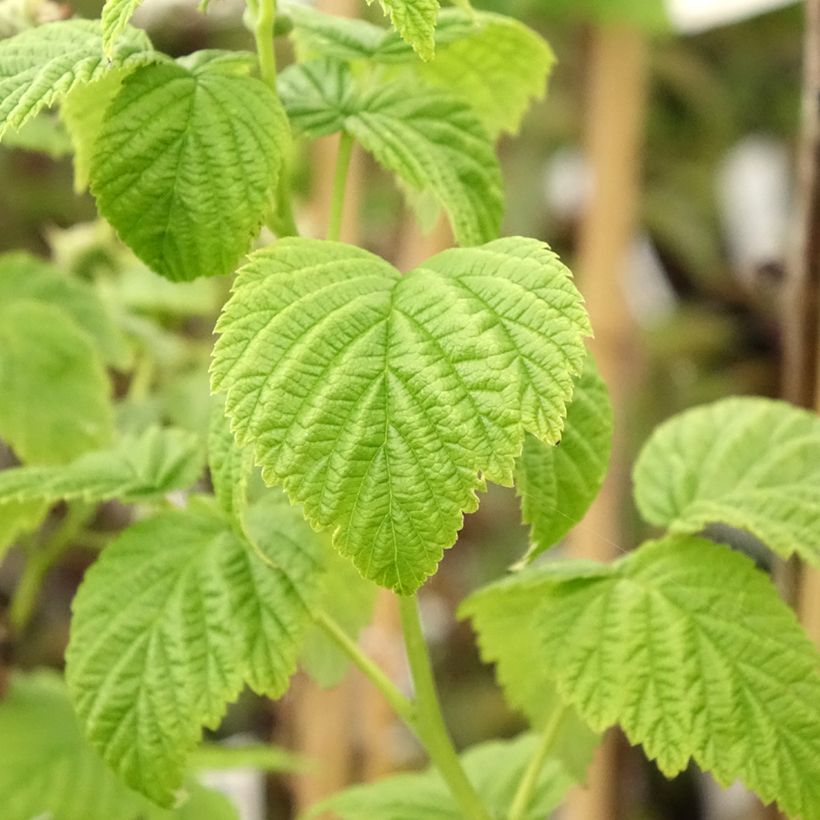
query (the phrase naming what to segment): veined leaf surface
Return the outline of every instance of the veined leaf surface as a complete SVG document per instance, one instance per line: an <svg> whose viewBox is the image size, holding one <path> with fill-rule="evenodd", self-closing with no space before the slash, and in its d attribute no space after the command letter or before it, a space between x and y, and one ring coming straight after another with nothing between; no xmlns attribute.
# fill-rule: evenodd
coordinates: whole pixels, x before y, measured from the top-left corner
<svg viewBox="0 0 820 820"><path fill-rule="evenodd" d="M477 248L445 250L404 277L382 259L352 246L306 239L288 239L257 253L240 272L233 293L220 318L212 368L212 387L226 395L226 410L240 445L251 444L267 483L283 485L314 526L331 528L338 550L351 558L365 576L405 594L418 588L456 538L464 512L475 511L485 479L510 484L525 431L552 443L560 437L566 406L585 357L583 338L589 331L587 315L568 271L545 245L534 240L510 237Z"/></svg>
<svg viewBox="0 0 820 820"><path fill-rule="evenodd" d="M640 511L650 523L668 527L672 532L697 533L709 524L722 523L750 532L784 558L795 554L815 565L820 565L820 418L815 414L776 400L743 397L727 399L685 412L660 426L645 445L634 470L635 497Z"/></svg>

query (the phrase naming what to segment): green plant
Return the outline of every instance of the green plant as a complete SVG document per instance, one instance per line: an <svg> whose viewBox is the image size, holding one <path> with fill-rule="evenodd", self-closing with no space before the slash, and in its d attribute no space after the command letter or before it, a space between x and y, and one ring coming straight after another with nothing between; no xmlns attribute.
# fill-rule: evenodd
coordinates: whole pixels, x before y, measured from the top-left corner
<svg viewBox="0 0 820 820"><path fill-rule="evenodd" d="M56 102L74 145L78 185L89 183L101 213L148 268L176 283L239 271L222 312L210 370L214 399L206 434L154 425L144 388L162 358L179 360L173 378L202 359L198 348L181 350L123 302L129 279L113 277L107 300L87 284L20 254L0 259L0 433L23 463L0 473L0 547L36 529L56 500L69 505L56 531L31 541L11 620L25 625L43 574L106 499L139 505L143 515L108 544L87 574L75 599L65 678L85 736L119 778L101 766L71 722L61 743L66 769L54 764L49 710L66 713L65 696L52 678L19 678L0 712L0 745L30 730L40 741L30 756L41 782L0 781L14 816L88 817L88 793L60 797L70 771L110 797L118 817L165 816L178 801L204 727L215 728L244 686L273 698L283 695L299 660L331 680L349 659L373 681L429 753L432 769L354 788L316 807L349 818L542 818L581 779L601 731L616 723L670 776L693 760L724 784L737 778L796 818L820 818L820 659L775 588L748 558L706 537L717 522L750 532L778 554L820 563L820 420L806 412L764 399L732 399L687 413L657 430L634 471L636 500L646 520L667 532L612 565L539 559L587 512L606 471L612 423L607 392L583 346L592 329L570 274L550 249L532 238L499 238L503 199L493 140L516 129L531 99L541 93L553 56L541 38L512 19L464 8L439 10L437 0L381 0L397 31L293 6L286 15L300 60L276 76L274 0L248 0L258 53L203 51L173 61L127 24L136 0L108 0L101 22L71 20L34 27L0 43L0 134L22 129ZM517 487L533 545L508 577L471 595L462 607L509 701L532 723L532 733L456 753L443 719L414 595L450 548L488 481ZM403 275L381 257L338 241L351 148L355 141L396 178L419 210L444 209L458 244ZM341 133L329 228L325 240L299 237L291 205L292 128L301 139ZM396 590L415 692L408 698L358 647L355 633L368 616L374 583ZM196 788L175 814L225 817L226 806ZM113 409L106 367L133 372L128 398ZM264 223L277 238L242 262ZM173 313L173 296L154 282L149 298ZM167 493L191 488L182 507L165 503ZM211 489L200 485L205 437Z"/></svg>

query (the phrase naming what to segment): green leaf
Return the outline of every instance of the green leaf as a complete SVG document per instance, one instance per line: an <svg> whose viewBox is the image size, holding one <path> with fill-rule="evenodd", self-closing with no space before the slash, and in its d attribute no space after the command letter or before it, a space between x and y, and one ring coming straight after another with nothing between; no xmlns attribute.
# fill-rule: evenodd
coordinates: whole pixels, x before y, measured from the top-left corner
<svg viewBox="0 0 820 820"><path fill-rule="evenodd" d="M305 772L309 767L308 760L286 749L269 744L264 743L237 746L226 744L207 743L197 748L190 757L190 769L195 770L225 770L241 768L267 772Z"/></svg>
<svg viewBox="0 0 820 820"><path fill-rule="evenodd" d="M39 502L51 504L59 500L81 500L94 503L116 498L124 502L136 502L160 496L174 489L187 488L197 480L202 468L199 444L195 436L182 430L162 429L154 427L137 436L125 436L113 448L86 453L64 466L23 466L0 471L0 512L5 515L5 504L11 502Z"/></svg>
<svg viewBox="0 0 820 820"><path fill-rule="evenodd" d="M55 463L69 460L86 451L107 444L113 434L113 413L109 398L110 387L106 373L89 336L77 327L64 311L50 304L23 299L0 305L0 408L0 434L13 448L22 461L29 463Z"/></svg>
<svg viewBox="0 0 820 820"><path fill-rule="evenodd" d="M129 73L127 69L112 68L100 79L90 84L77 86L66 97L61 106L60 113L74 147L74 187L76 192L83 192L88 188L91 169L91 164L97 137L101 129L108 106L120 90L123 80Z"/></svg>
<svg viewBox="0 0 820 820"><path fill-rule="evenodd" d="M73 319L78 326L89 333L106 362L116 367L125 368L130 364L131 355L126 341L106 307L87 283L64 275L51 265L26 253L16 252L0 255L0 304L8 306L14 301L22 299L59 307Z"/></svg>
<svg viewBox="0 0 820 820"><path fill-rule="evenodd" d="M464 816L436 769L429 769L423 772L389 776L372 784L355 786L335 795L315 806L308 816L312 818L328 810L343 820L461 820ZM510 740L494 740L468 748L461 757L465 772L493 817L506 817L520 780L538 745L539 739L535 733L527 733ZM556 753L548 757L539 775L531 803L524 817L528 820L541 820L561 803L568 790L583 778L589 758L579 767L574 759L573 739L564 733L556 744Z"/></svg>
<svg viewBox="0 0 820 820"><path fill-rule="evenodd" d="M534 31L515 19L497 14L482 13L474 15L475 22L469 35L455 39L438 49L434 61L413 66L413 70L424 81L441 87L467 101L476 112L490 135L494 138L503 132L517 133L524 115L533 100L541 99L545 95L547 79L556 61L555 56L548 44ZM463 11L453 9L443 12L441 16L467 17Z"/></svg>
<svg viewBox="0 0 820 820"><path fill-rule="evenodd" d="M542 442L531 436L527 437L516 471L516 484L521 500L523 522L531 526L531 546L525 558L528 562L555 545L583 516L596 496L606 473L611 448L613 415L607 390L590 357L584 372L576 383L560 442L554 445Z"/></svg>
<svg viewBox="0 0 820 820"><path fill-rule="evenodd" d="M251 450L237 445L224 412L224 408L221 401L213 401L211 407L208 440L208 458L211 481L216 498L223 509L229 516L238 518L245 504L249 476L253 468L253 456Z"/></svg>
<svg viewBox="0 0 820 820"><path fill-rule="evenodd" d="M276 492L250 511L248 523L257 540L257 551L235 534L229 523L213 505L200 498L186 510L170 511L132 526L111 543L88 572L74 601L71 638L67 656L67 679L77 711L95 748L126 782L163 806L171 804L183 778L187 756L200 739L202 725L212 729L220 723L227 702L236 699L245 682L260 694L277 697L284 693L296 665L298 649L315 600L320 572L317 549L301 516Z"/></svg>
<svg viewBox="0 0 820 820"><path fill-rule="evenodd" d="M12 678L9 695L0 704L0 757L4 761L0 771L0 800L5 820L27 820L46 816L58 820L165 820L188 818L192 820L236 820L237 814L225 797L196 785L191 786L184 805L174 811L164 811L129 789L105 766L81 732L64 687L56 674L49 670L27 675L16 675Z"/></svg>
<svg viewBox="0 0 820 820"><path fill-rule="evenodd" d="M552 661L541 652L541 640L536 628L538 608L542 598L544 583L554 581L555 564L549 564L546 568L541 567L514 574L500 581L478 590L468 597L459 608L459 617L471 619L483 662L495 664L496 677L509 705L526 716L532 725L541 727L564 702L556 690L550 665ZM581 721L576 712L568 721L575 725L574 733L581 744L593 744L597 738ZM559 566L563 568L569 562L562 562ZM575 571L581 571L574 563Z"/></svg>
<svg viewBox="0 0 820 820"><path fill-rule="evenodd" d="M402 38L410 45L422 60L431 60L435 52L435 30L439 7L439 0L378 0L384 13L389 16L392 24ZM372 4L373 0L367 1Z"/></svg>
<svg viewBox="0 0 820 820"><path fill-rule="evenodd" d="M26 121L24 125L18 129L7 129L3 136L3 144L8 148L41 153L45 154L53 159L59 159L72 153L72 143L69 135L56 115L42 112L36 116Z"/></svg>
<svg viewBox="0 0 820 820"><path fill-rule="evenodd" d="M337 624L355 641L363 628L371 621L377 588L373 583L362 577L351 562L328 547L325 562L327 567L319 606L321 611L330 613ZM349 667L349 658L319 625L314 624L309 627L301 648L300 663L306 672L323 688L333 688L341 683Z"/></svg>
<svg viewBox="0 0 820 820"><path fill-rule="evenodd" d="M587 21L591 20L606 25L632 25L651 32L665 32L672 29L666 5L662 0L551 0L544 10L552 18L571 18Z"/></svg>
<svg viewBox="0 0 820 820"><path fill-rule="evenodd" d="M779 401L750 397L728 399L685 412L660 426L644 447L634 471L635 497L641 513L650 523L668 527L674 533L697 533L709 524L722 523L750 532L784 558L796 554L813 564L820 565L820 417Z"/></svg>
<svg viewBox="0 0 820 820"><path fill-rule="evenodd" d="M103 54L100 22L77 19L50 23L23 31L13 37L0 41L0 139L8 128L18 128L44 108L57 103L75 87L101 79L112 67L134 68L158 58L145 33L130 28L107 60Z"/></svg>
<svg viewBox="0 0 820 820"><path fill-rule="evenodd" d="M499 234L503 205L500 171L491 141L468 104L445 92L403 82L386 82L368 90L357 91L348 67L331 59L291 66L280 77L279 90L292 124L312 138L343 129L348 132L386 169L412 190L431 192L447 212L458 244L473 245L493 239Z"/></svg>
<svg viewBox="0 0 820 820"><path fill-rule="evenodd" d="M114 53L117 42L121 35L125 31L132 16L143 0L105 0L101 14L102 38L103 49L106 57L110 58Z"/></svg>
<svg viewBox="0 0 820 820"><path fill-rule="evenodd" d="M640 745L668 777L685 769L690 758L726 787L739 778L765 802L776 801L787 814L809 820L820 818L820 656L770 582L746 556L696 537L672 536L649 544L595 574L549 579L542 584L535 629L541 637L541 655L549 663L561 695L573 703L596 731L619 722L631 742Z"/></svg>
<svg viewBox="0 0 820 820"><path fill-rule="evenodd" d="M267 483L281 483L314 526L332 528L336 548L351 558L364 576L407 595L420 586L455 540L465 512L475 510L486 479L510 485L525 431L551 443L559 439L575 376L586 361L583 338L589 331L588 319L568 271L545 245L535 240L509 237L478 248L445 250L403 278L385 261L363 250L338 243L289 238L255 254L238 275L233 294L218 321L212 373L213 389L226 394L226 410L240 445L252 444Z"/></svg>
<svg viewBox="0 0 820 820"><path fill-rule="evenodd" d="M47 513L48 506L40 502L9 502L0 504L0 561L1 563L6 553L20 535L30 532L38 527Z"/></svg>
<svg viewBox="0 0 820 820"><path fill-rule="evenodd" d="M267 214L278 178L284 144L289 137L286 119L274 92L258 79L226 72L224 65L210 58L199 62L189 60L192 69L179 64L148 65L129 74L106 111L91 164L91 186L99 208L129 246L153 270L175 281L231 273L250 245Z"/></svg>

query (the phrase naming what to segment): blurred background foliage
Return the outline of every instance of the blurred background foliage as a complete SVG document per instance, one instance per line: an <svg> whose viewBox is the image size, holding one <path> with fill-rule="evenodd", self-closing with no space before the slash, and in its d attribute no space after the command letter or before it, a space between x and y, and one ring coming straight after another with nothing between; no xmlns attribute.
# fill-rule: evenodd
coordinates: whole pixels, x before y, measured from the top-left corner
<svg viewBox="0 0 820 820"><path fill-rule="evenodd" d="M798 5L692 36L674 34L659 1L632 0L619 4L593 0L479 0L477 7L519 17L546 36L558 58L546 98L534 106L519 134L500 143L508 200L505 232L543 238L572 263L592 184L584 156L589 46L594 27L628 23L641 28L649 39L649 88L642 150L638 229L622 277L637 336L639 388L626 399L627 448L632 454L657 423L685 407L733 393L778 394L780 342L776 305L784 270L794 149L799 125L802 13ZM145 270L97 219L90 195L74 191L70 145L56 119L44 115L18 141L44 150L0 146L0 252L21 248L51 259L66 273L94 283L134 342L135 366L131 373L115 374L119 427L127 431L159 420L202 432L208 413L207 368L213 322L230 284L222 279L173 285ZM423 599L448 715L459 745L518 731L522 723L502 705L490 671L479 663L468 626L453 621L454 606L474 586L500 574L527 549L512 491L493 488L467 522L458 547L450 552ZM13 646L15 664L61 666L71 597L90 556L124 524L125 509L108 503L86 527L86 539L46 576L39 605ZM706 779L689 773L669 785L635 754L619 753L617 777L622 785L612 818L762 817L743 795L714 799ZM176 55L207 47L252 48L252 39L242 24L242 7L234 0L212 0L207 16L182 0L148 0L135 21L147 28L156 46ZM409 244L425 242L409 225L410 215L392 181L360 157L357 230L362 244L395 261L407 256ZM274 707L249 696L234 708L221 734L248 732L262 739L292 740L299 726L301 676L289 697ZM72 7L0 0L0 36L6 36L32 19L70 14L97 17L100 2L78 0ZM315 223L326 165L306 151L297 173L300 218L309 230ZM363 729L343 725L326 742L353 744L345 777L379 772L366 761L374 737L361 713ZM377 725L392 768L414 764L419 751L389 720ZM626 549L644 535L626 506L617 537L580 525L578 538L616 542L615 549ZM269 782L269 817L291 816L292 793L285 780ZM11 592L20 573L20 557L13 550L0 569L0 591ZM290 44L278 37L279 59L290 60ZM359 13L380 22L379 12L360 4Z"/></svg>

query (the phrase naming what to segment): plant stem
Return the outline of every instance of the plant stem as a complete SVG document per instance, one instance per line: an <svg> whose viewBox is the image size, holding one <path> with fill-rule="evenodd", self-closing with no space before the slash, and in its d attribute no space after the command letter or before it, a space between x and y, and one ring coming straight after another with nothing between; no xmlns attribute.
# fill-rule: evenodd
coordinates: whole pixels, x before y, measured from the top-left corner
<svg viewBox="0 0 820 820"><path fill-rule="evenodd" d="M370 680L381 692L399 717L409 725L413 725L414 715L413 704L388 677L379 666L374 663L333 619L325 613L320 611L314 617L315 621L349 658Z"/></svg>
<svg viewBox="0 0 820 820"><path fill-rule="evenodd" d="M422 630L416 597L403 597L399 598L400 617L406 645L406 649L415 688L414 715L412 726L426 749L432 762L436 767L459 805L464 817L474 820L489 820L489 815L466 775L453 745L443 718L435 683L429 654Z"/></svg>
<svg viewBox="0 0 820 820"><path fill-rule="evenodd" d="M549 718L541 736L540 741L517 788L507 820L522 820L525 816L533 797L538 782L538 778L544 766L546 760L553 748L559 732L568 711L567 705L560 701Z"/></svg>
<svg viewBox="0 0 820 820"><path fill-rule="evenodd" d="M328 240L338 241L341 233L342 219L346 187L354 138L348 133L342 130L339 143L332 195L331 206L327 236Z"/></svg>
<svg viewBox="0 0 820 820"><path fill-rule="evenodd" d="M45 543L28 555L23 572L14 594L9 611L9 622L16 632L22 631L27 625L34 611L44 576L58 559L71 545L86 522L93 508L85 504L77 504L69 508L60 526Z"/></svg>
<svg viewBox="0 0 820 820"><path fill-rule="evenodd" d="M261 79L275 91L277 74L274 46L274 30L276 7L276 0L249 0L248 4L255 18L254 23L254 36L258 55Z"/></svg>

